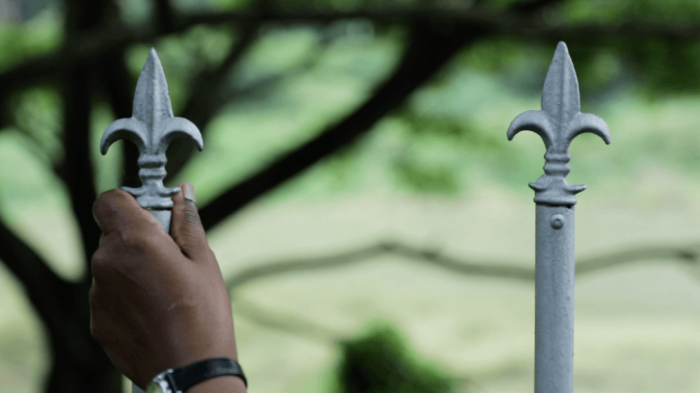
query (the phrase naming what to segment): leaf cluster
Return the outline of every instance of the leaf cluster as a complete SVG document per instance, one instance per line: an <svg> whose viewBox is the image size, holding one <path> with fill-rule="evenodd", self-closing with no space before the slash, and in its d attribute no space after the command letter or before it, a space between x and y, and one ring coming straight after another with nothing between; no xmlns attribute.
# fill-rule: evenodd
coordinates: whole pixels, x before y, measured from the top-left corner
<svg viewBox="0 0 700 393"><path fill-rule="evenodd" d="M409 349L400 334L390 325L383 324L377 326L364 336L341 344L341 359L338 369L338 381L339 393L447 393L454 392L456 388L456 380L434 366L418 361Z"/></svg>

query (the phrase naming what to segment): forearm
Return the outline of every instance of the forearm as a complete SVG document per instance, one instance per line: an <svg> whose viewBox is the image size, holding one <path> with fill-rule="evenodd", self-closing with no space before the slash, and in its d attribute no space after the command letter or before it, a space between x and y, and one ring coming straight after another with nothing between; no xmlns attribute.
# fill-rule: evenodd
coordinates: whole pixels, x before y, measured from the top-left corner
<svg viewBox="0 0 700 393"><path fill-rule="evenodd" d="M222 376L207 380L187 389L186 393L248 393L242 379L234 376Z"/></svg>

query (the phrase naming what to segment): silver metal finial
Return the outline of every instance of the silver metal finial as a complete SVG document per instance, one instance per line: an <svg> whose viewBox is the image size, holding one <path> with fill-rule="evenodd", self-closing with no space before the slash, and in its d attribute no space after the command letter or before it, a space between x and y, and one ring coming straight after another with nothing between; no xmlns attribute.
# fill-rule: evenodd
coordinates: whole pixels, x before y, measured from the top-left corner
<svg viewBox="0 0 700 393"><path fill-rule="evenodd" d="M112 123L104 133L100 145L101 154L106 154L111 144L120 139L128 139L136 144L140 153L138 164L140 168L139 175L143 185L138 188L120 187L136 197L139 204L153 213L160 221L165 231L169 233L172 204L171 196L180 192L180 187L166 188L162 182L166 175L165 165L167 161L165 153L170 142L176 137L188 137L196 143L199 150L203 150L203 142L201 132L192 122L184 118L174 117L164 72L156 51L152 48L138 80L134 99L132 117L119 119Z"/></svg>
<svg viewBox="0 0 700 393"><path fill-rule="evenodd" d="M541 136L546 146L544 175L529 185L536 193L535 202L556 206L572 206L576 204L575 194L584 190L586 185L569 185L565 178L570 171L569 161L571 157L568 151L571 141L581 133L590 132L600 136L608 145L610 141L610 134L607 124L598 116L580 112L580 98L577 77L565 43L559 41L545 80L542 95L542 111L531 110L520 114L512 122L507 133L509 141L521 130L530 130Z"/></svg>

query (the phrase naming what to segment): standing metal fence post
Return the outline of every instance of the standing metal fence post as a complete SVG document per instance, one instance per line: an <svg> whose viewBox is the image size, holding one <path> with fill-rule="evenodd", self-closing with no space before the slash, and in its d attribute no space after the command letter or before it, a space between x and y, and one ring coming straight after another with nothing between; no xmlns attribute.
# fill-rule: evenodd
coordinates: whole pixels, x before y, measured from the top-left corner
<svg viewBox="0 0 700 393"><path fill-rule="evenodd" d="M147 60L138 80L134 100L132 117L117 120L110 125L104 133L100 145L101 154L106 154L110 145L118 139L129 139L137 145L140 153L138 163L140 168L139 175L143 184L138 188L122 187L122 189L134 195L141 206L147 209L158 218L165 231L169 233L173 203L170 197L181 191L179 187L166 188L162 182L166 175L165 165L167 161L165 153L170 141L178 137L186 137L195 141L200 152L203 148L202 135L197 127L189 120L173 116L167 84L161 63L154 49L151 49ZM133 384L132 393L144 393L137 385Z"/></svg>
<svg viewBox="0 0 700 393"><path fill-rule="evenodd" d="M570 171L569 162L571 157L567 149L574 137L587 131L600 136L607 143L611 143L608 125L600 118L592 114L581 113L578 81L566 45L559 42L545 80L542 95L542 110L524 112L515 118L508 129L507 136L510 141L519 131L530 130L541 136L546 146L544 173L536 182L528 184L536 192L536 261L535 393L573 393L574 303L574 206L576 202L575 194L584 190L586 185L569 185L565 178Z"/></svg>

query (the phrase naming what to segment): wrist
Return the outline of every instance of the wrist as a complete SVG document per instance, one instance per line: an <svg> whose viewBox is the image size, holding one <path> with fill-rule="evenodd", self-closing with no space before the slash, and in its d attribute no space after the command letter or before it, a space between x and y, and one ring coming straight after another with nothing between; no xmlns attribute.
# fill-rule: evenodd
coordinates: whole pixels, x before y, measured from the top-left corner
<svg viewBox="0 0 700 393"><path fill-rule="evenodd" d="M232 358L210 358L186 366L173 369L168 369L157 375L148 385L146 391L152 393L180 393L184 392L207 393L219 392L242 393L246 392L246 379L242 369L236 360Z"/></svg>
<svg viewBox="0 0 700 393"><path fill-rule="evenodd" d="M238 377L228 375L230 376L222 376L206 380L187 389L185 393L246 393L247 391L246 387L242 379Z"/></svg>

